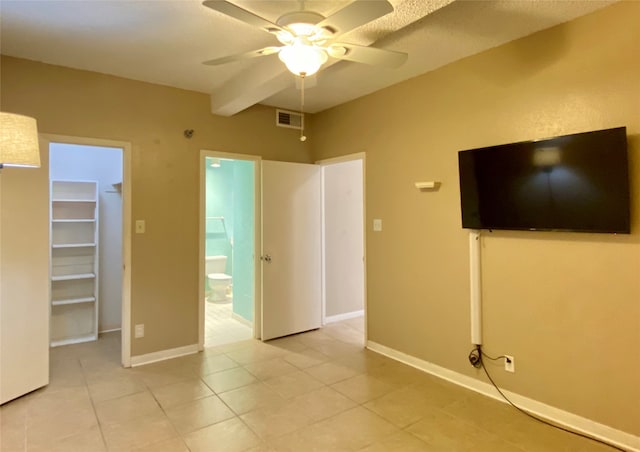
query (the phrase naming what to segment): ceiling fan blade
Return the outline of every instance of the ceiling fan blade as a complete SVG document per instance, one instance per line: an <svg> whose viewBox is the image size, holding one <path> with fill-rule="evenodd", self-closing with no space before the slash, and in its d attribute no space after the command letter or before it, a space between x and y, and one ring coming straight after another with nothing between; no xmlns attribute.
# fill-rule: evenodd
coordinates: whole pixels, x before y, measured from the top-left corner
<svg viewBox="0 0 640 452"><path fill-rule="evenodd" d="M244 53L228 56L223 57L203 62L204 65L215 66L225 64L231 62L239 61L253 58L263 56L274 54L279 52L281 48L279 47L265 47L265 48Z"/></svg>
<svg viewBox="0 0 640 452"><path fill-rule="evenodd" d="M334 43L326 49L329 55L335 58L371 65L396 68L405 63L409 55L406 53L345 43Z"/></svg>
<svg viewBox="0 0 640 452"><path fill-rule="evenodd" d="M318 27L327 28L336 35L342 34L383 16L393 11L393 6L386 0L356 0L329 17L317 24Z"/></svg>
<svg viewBox="0 0 640 452"><path fill-rule="evenodd" d="M205 6L228 16L260 29L269 33L287 32L279 26L253 13L225 0L207 0L202 3Z"/></svg>

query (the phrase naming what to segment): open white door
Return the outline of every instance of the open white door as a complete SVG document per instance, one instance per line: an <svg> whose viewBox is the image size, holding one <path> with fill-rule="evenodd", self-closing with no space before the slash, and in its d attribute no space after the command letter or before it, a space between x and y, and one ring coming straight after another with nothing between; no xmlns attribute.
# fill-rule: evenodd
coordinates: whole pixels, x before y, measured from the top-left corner
<svg viewBox="0 0 640 452"><path fill-rule="evenodd" d="M268 161L262 161L262 339L266 340L315 329L321 327L321 168L315 165Z"/></svg>

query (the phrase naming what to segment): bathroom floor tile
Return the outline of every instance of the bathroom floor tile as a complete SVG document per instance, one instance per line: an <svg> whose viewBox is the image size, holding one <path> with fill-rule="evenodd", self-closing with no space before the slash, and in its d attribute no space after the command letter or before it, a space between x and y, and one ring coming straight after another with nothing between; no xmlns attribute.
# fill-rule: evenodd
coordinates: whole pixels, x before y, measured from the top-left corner
<svg viewBox="0 0 640 452"><path fill-rule="evenodd" d="M245 341L253 338L252 328L234 318L233 317L232 303L214 303L205 301L205 347L215 347Z"/></svg>

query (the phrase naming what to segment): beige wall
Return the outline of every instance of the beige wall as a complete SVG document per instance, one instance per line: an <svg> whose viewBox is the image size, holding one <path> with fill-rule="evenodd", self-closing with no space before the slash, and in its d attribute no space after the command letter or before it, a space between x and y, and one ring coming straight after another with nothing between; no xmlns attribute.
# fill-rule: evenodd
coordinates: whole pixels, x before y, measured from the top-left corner
<svg viewBox="0 0 640 452"><path fill-rule="evenodd" d="M487 353L515 355L516 374L507 374L498 366L491 366L498 384L510 390L636 435L640 434L640 365L638 350L640 339L640 63L640 2L622 2L596 13L469 58L315 116L311 138L316 160L365 150L367 169L367 282L369 340L465 374L484 378L466 362L470 344L469 319L468 232L461 228L457 164L457 150L624 125L628 126L632 192L632 235L618 235L538 232L485 232L482 246L485 348ZM443 181L438 192L418 192L412 182L426 180ZM383 218L384 231L371 233L372 218Z"/></svg>
<svg viewBox="0 0 640 452"><path fill-rule="evenodd" d="M215 116L210 113L208 95L7 57L2 57L0 109L36 117L40 133L109 139L132 142L132 220L145 219L147 232L143 235L132 234L132 324L145 323L145 338L132 340L132 356L198 343L198 338L198 157L201 149L259 155L266 159L309 162L308 144L299 143L295 130L276 127L274 109L266 107L255 107L230 118ZM182 135L185 129L196 130L190 141ZM47 193L31 192L30 197L46 197Z"/></svg>

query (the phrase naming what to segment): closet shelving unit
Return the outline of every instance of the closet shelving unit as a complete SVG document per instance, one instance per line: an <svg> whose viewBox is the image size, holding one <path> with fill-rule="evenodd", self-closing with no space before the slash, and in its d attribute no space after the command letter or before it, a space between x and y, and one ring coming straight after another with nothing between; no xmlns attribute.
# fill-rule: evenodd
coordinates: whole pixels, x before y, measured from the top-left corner
<svg viewBox="0 0 640 452"><path fill-rule="evenodd" d="M98 314L98 182L92 181L51 180L50 222L51 232L50 268L51 282L51 346L56 346L97 340Z"/></svg>

